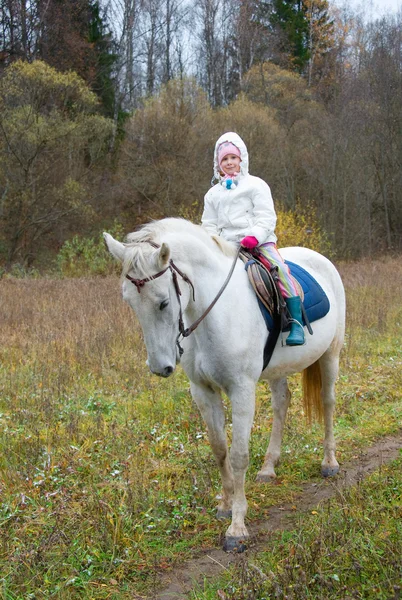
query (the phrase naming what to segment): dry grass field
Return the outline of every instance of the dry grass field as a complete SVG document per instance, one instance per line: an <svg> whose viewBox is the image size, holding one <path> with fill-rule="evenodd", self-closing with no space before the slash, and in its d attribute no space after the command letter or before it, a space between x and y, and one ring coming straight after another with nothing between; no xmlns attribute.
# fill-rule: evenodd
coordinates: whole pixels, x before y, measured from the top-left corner
<svg viewBox="0 0 402 600"><path fill-rule="evenodd" d="M205 546L218 545L223 525L214 519L215 497L219 490L217 473L206 438L205 428L188 393L188 382L180 370L171 378L163 381L150 375L145 366L146 355L141 334L131 310L121 301L118 277L84 279L3 279L0 283L0 498L0 594L7 600L54 598L134 598L153 590L158 574ZM380 261L339 264L347 292L348 320L338 391L336 426L340 463L377 438L397 431L401 425L402 261L390 258ZM265 383L259 386L255 425L251 444L252 460L248 475L249 519L262 519L271 506L292 498L303 480L318 478L322 437L319 424L310 429L301 417L299 376L290 379L294 399L286 426L279 486L261 486L253 482L267 445L271 421L269 399Z"/></svg>

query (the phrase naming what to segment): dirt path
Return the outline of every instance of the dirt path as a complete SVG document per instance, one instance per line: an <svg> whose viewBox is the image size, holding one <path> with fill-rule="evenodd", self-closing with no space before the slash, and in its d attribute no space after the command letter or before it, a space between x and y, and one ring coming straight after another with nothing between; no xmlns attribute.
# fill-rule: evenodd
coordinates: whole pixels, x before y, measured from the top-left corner
<svg viewBox="0 0 402 600"><path fill-rule="evenodd" d="M253 554L266 547L268 537L270 532L279 530L290 529L300 513L310 510L315 507L321 502L337 495L343 488L355 485L362 479L376 470L383 464L387 463L397 458L402 447L402 430L396 436L383 438L360 454L358 458L341 466L340 473L335 479L323 480L319 483L305 483L300 494L296 499L297 505L297 512L288 504L271 508L269 514L269 520L248 527L252 538L250 550ZM152 600L188 600L188 594L193 588L196 582L201 582L206 578L212 578L217 576L229 565L241 559L242 555L228 554L219 549L211 548L162 577L159 583L160 590L148 598Z"/></svg>

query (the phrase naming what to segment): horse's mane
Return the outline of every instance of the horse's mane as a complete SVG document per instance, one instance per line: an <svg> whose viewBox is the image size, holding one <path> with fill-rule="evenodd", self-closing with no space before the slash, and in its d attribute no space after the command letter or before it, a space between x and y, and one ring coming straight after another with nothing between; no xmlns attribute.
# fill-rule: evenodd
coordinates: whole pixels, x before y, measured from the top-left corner
<svg viewBox="0 0 402 600"><path fill-rule="evenodd" d="M160 220L155 220L141 226L138 230L127 235L127 242L136 243L147 241L152 241L156 243L161 242L161 235L169 233L191 233L199 237L205 237L206 231L200 226L181 218L165 218Z"/></svg>
<svg viewBox="0 0 402 600"><path fill-rule="evenodd" d="M217 236L212 236L202 227L184 219L178 218L166 218L149 222L136 231L131 233L126 236L126 251L123 266L122 278L126 275L132 267L144 277L150 276L150 269L149 258L152 254L156 254L154 249L151 244L146 244L146 242L152 242L161 245L167 235L174 234L190 235L195 237L208 246L212 250L231 257L235 255L236 249L234 245Z"/></svg>

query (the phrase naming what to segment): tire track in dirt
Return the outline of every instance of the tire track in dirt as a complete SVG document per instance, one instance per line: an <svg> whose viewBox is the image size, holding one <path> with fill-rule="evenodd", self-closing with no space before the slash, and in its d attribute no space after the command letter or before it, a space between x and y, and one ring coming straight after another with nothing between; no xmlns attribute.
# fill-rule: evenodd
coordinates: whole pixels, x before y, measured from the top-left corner
<svg viewBox="0 0 402 600"><path fill-rule="evenodd" d="M339 474L334 479L324 479L318 483L307 482L303 485L300 493L291 503L269 508L269 520L248 526L251 537L247 554L254 554L266 548L269 538L269 534L274 531L290 529L294 526L301 513L314 509L320 503L341 493L343 489L353 486L385 464L397 458L402 447L402 429L397 435L382 438L373 445L360 453L358 458L341 465ZM194 587L195 583L201 583L206 578L214 578L230 565L242 560L243 555L229 554L217 548L212 548L203 551L197 556L161 577L157 586L160 590L149 596L147 600L188 600L188 594ZM292 508L297 502L297 511Z"/></svg>

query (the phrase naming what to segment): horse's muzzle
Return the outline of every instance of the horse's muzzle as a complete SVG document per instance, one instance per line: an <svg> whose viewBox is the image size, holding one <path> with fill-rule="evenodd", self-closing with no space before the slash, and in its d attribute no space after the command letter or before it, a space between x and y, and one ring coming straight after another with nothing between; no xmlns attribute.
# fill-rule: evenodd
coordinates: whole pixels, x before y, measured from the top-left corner
<svg viewBox="0 0 402 600"><path fill-rule="evenodd" d="M146 363L147 365L150 369L151 373L161 377L167 378L168 377L174 372L175 368L174 366L170 366L170 365L165 367L161 370L155 370L151 368L149 364L149 360L147 360Z"/></svg>
<svg viewBox="0 0 402 600"><path fill-rule="evenodd" d="M166 378L168 377L174 372L175 368L172 366L167 366L160 372L155 372L156 375Z"/></svg>

